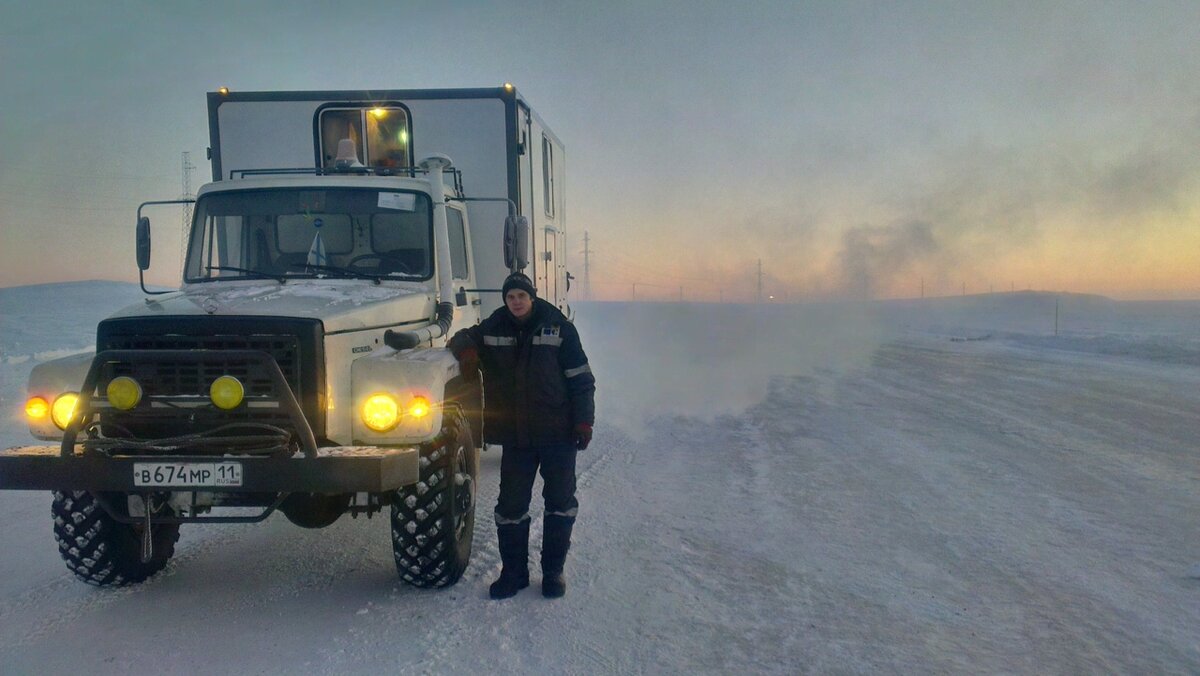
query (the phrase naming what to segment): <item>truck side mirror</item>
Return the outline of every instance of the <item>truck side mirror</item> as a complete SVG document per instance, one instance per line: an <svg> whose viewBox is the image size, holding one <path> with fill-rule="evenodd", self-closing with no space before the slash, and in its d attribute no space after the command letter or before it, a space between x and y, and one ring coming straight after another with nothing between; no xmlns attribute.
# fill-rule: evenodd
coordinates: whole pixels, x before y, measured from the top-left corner
<svg viewBox="0 0 1200 676"><path fill-rule="evenodd" d="M505 221L504 240L504 259L506 267L511 271L521 270L528 266L528 250L529 226L527 217L510 215Z"/></svg>
<svg viewBox="0 0 1200 676"><path fill-rule="evenodd" d="M137 264L140 270L144 271L148 269L150 265L151 247L150 222L148 217L143 216L138 219L136 230L136 248Z"/></svg>

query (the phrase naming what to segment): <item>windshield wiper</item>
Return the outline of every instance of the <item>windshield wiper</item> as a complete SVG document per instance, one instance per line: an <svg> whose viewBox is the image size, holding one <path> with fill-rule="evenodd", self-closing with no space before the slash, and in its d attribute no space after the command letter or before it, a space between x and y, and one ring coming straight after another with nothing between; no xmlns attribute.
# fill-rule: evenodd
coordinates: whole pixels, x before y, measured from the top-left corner
<svg viewBox="0 0 1200 676"><path fill-rule="evenodd" d="M352 277L371 280L377 285L381 285L381 278L380 276L345 267L316 264L297 263L290 266L297 268L305 268L319 271L340 273L348 275Z"/></svg>
<svg viewBox="0 0 1200 676"><path fill-rule="evenodd" d="M282 275L277 275L268 273L258 270L244 268L232 266L207 266L206 270L211 271L215 270L220 271L227 271L238 272L251 275L258 278L275 280L282 284L286 283L286 278Z"/></svg>

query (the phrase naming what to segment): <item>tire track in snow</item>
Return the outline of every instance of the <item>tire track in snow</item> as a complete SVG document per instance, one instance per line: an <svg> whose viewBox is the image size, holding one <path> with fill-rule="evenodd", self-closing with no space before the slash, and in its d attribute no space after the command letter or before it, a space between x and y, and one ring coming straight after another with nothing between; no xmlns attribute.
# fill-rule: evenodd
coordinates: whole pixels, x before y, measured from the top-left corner
<svg viewBox="0 0 1200 676"><path fill-rule="evenodd" d="M11 597L0 605L0 628L20 628L23 632L18 636L5 638L1 643L7 647L21 646L38 640L62 627L70 625L86 614L104 609L113 604L125 601L139 593L151 592L175 575L190 560L198 557L219 543L202 540L190 546L180 547L178 542L176 553L161 572L141 584L119 587L98 588L84 583L67 570L60 558L57 562L62 565L62 574L49 582L15 597ZM222 535L227 539L241 537L242 533ZM47 513L47 524L51 517Z"/></svg>
<svg viewBox="0 0 1200 676"><path fill-rule="evenodd" d="M184 525L175 554L163 570L143 583L121 587L98 588L82 582L64 568L61 576L0 606L0 628L20 628L20 635L5 637L2 643L6 649L35 643L58 631L70 628L87 616L152 596L166 597L177 591L189 597L209 582L206 570L224 568L234 581L233 586L223 588L233 596L222 608L223 612L264 607L281 598L332 585L336 578L329 572L338 569L355 557L355 548L339 548L340 537L331 538L323 556L290 557L284 549L264 546L260 555L263 565L253 567L255 574L265 578L265 584L252 584L245 576L244 563L220 552L238 544L257 548L281 535L264 524Z"/></svg>

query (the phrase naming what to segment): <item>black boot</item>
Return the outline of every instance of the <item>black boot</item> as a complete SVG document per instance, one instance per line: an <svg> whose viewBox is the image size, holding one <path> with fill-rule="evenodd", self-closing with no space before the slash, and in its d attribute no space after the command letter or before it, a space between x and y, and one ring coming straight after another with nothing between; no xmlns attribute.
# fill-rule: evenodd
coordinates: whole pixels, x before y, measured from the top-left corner
<svg viewBox="0 0 1200 676"><path fill-rule="evenodd" d="M566 591L566 584L564 576L562 572L556 573L543 573L542 586L542 595L546 598L560 598L564 596Z"/></svg>
<svg viewBox="0 0 1200 676"><path fill-rule="evenodd" d="M566 585L563 571L575 518L547 514L544 521L543 544L541 556L542 578L542 595L548 598L558 598L565 595Z"/></svg>
<svg viewBox="0 0 1200 676"><path fill-rule="evenodd" d="M528 551L529 521L525 521L519 524L505 524L497 527L499 550L502 562L502 570L498 579L490 585L489 594L492 599L504 599L514 597L520 590L529 586Z"/></svg>

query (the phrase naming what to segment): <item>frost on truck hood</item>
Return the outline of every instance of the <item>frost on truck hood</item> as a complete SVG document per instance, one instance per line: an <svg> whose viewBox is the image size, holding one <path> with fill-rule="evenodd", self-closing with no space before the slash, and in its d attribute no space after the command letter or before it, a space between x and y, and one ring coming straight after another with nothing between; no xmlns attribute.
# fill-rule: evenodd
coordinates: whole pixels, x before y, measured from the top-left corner
<svg viewBox="0 0 1200 676"><path fill-rule="evenodd" d="M429 315L433 300L428 288L415 284L377 286L357 280L289 280L287 284L233 282L196 285L171 294L126 307L112 317L183 315L210 315L217 316L260 315L317 318L323 321L326 331L351 329L420 318Z"/></svg>

